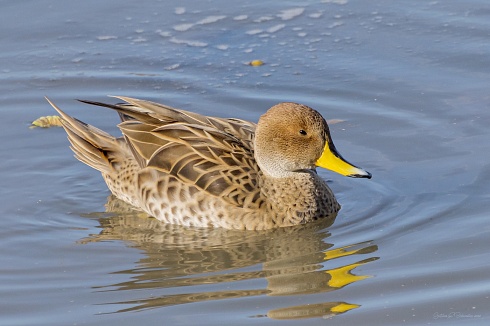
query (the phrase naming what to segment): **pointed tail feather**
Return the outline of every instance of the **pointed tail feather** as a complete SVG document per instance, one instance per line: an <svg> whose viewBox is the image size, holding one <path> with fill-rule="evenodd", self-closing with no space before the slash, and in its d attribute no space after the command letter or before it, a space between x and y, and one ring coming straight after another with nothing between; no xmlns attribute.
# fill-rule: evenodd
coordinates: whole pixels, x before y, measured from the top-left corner
<svg viewBox="0 0 490 326"><path fill-rule="evenodd" d="M89 166L103 173L109 174L114 171L115 165L119 162L118 155L125 152L117 138L97 128L83 122L68 115L64 112L46 97L46 99L55 110L60 114L62 125L66 132L76 158Z"/></svg>

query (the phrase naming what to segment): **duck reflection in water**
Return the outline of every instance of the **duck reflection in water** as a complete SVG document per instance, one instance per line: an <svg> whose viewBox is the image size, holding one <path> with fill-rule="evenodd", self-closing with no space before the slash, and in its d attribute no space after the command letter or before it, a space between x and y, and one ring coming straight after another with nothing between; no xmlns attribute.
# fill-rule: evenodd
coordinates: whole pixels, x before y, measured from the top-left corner
<svg viewBox="0 0 490 326"><path fill-rule="evenodd" d="M373 254L379 249L371 240L338 248L325 240L331 235L327 230L334 222L335 216L304 225L261 231L241 231L218 228L193 228L163 223L133 210L130 206L111 196L107 205L107 211L116 213L94 213L89 217L98 219L102 229L100 233L80 241L84 243L112 240L123 240L131 247L142 250L145 254L134 269L116 272L127 274L129 281L97 287L96 291L137 291L138 299L111 303L129 306L116 312L124 312L206 301L254 297L261 302L254 304L264 308L264 313L252 317L267 317L277 319L291 319L335 316L359 307L360 303L342 302L309 302L303 305L266 310L267 298L274 296L302 296L307 301L309 295L334 291L370 277L366 275L355 275L354 268L378 259ZM196 286L210 286L214 290L205 292L194 292ZM239 282L266 279L267 285L263 288L252 288L263 282ZM364 259L354 258L359 255L370 256ZM346 257L352 257L351 262L347 263Z"/></svg>

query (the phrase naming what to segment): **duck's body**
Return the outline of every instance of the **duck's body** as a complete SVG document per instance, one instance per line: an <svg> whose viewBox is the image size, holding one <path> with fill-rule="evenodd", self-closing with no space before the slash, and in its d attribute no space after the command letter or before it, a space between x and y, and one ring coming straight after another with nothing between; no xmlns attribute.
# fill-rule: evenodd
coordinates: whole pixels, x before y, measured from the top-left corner
<svg viewBox="0 0 490 326"><path fill-rule="evenodd" d="M327 124L319 113L308 107L293 103L282 103L275 106L261 117L258 124L236 119L212 118L154 103L125 97L117 97L127 104L112 105L83 101L88 103L111 108L119 111L122 121L119 126L125 137L116 138L94 127L70 117L50 102L59 113L76 157L81 161L101 172L109 188L114 195L164 222L199 227L222 227L230 229L265 229L301 224L337 213L340 208L333 193L323 180L316 174L315 167L333 164L335 170L341 174L358 177L370 177L369 173L347 163L339 156L331 142Z"/></svg>

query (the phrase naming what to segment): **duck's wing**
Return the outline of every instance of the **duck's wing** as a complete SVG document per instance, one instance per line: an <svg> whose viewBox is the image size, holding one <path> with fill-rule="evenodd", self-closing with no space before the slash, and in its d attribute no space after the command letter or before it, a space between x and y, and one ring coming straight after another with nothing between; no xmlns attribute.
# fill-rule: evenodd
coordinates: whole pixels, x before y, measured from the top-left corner
<svg viewBox="0 0 490 326"><path fill-rule="evenodd" d="M176 109L156 103L123 97L118 97L128 104L114 105L84 101L91 104L109 107L118 111L124 119L119 126L122 131L136 158L142 167L151 167L160 171L174 176L182 181L210 194L224 199L233 205L244 207L260 206L260 190L258 186L258 175L260 171L253 154L253 137L255 129L255 124L242 120L213 118L186 111Z"/></svg>
<svg viewBox="0 0 490 326"><path fill-rule="evenodd" d="M123 122L132 120L136 120L155 127L179 122L206 127L214 128L240 139L247 148L253 151L253 141L256 127L255 123L244 120L232 118L222 118L210 117L188 111L175 108L162 104L128 97L118 96L112 96L124 101L125 103L116 105L84 100L79 100L85 103L109 108L117 110Z"/></svg>

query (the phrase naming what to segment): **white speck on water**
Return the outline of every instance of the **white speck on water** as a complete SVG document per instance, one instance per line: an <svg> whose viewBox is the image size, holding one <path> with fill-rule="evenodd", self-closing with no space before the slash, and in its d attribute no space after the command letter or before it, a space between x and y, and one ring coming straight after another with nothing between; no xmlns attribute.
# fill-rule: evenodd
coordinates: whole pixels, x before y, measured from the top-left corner
<svg viewBox="0 0 490 326"><path fill-rule="evenodd" d="M147 39L142 37L138 37L134 39L131 41L137 43L142 43L147 41Z"/></svg>
<svg viewBox="0 0 490 326"><path fill-rule="evenodd" d="M235 16L233 19L233 20L238 21L240 21L248 19L248 16L246 15L237 15L239 16Z"/></svg>
<svg viewBox="0 0 490 326"><path fill-rule="evenodd" d="M286 25L284 24L279 24L274 26L267 29L268 34L269 33L274 33L284 28L285 28Z"/></svg>
<svg viewBox="0 0 490 326"><path fill-rule="evenodd" d="M165 67L164 69L167 70L174 70L180 67L180 64L177 63L177 64L170 65Z"/></svg>
<svg viewBox="0 0 490 326"><path fill-rule="evenodd" d="M164 37L169 37L171 36L171 32L167 31L165 31L157 30L156 33L161 36Z"/></svg>
<svg viewBox="0 0 490 326"><path fill-rule="evenodd" d="M217 22L226 18L226 16L222 15L218 16L209 16L197 22L196 24L200 25L209 24Z"/></svg>
<svg viewBox="0 0 490 326"><path fill-rule="evenodd" d="M202 25L209 24L217 22L226 18L226 16L222 15L220 16L209 16L195 23L186 23L173 26L173 29L180 32L184 32L187 31L192 28L196 25Z"/></svg>
<svg viewBox="0 0 490 326"><path fill-rule="evenodd" d="M248 35L254 35L262 33L264 31L261 29L252 29L254 30L250 30L245 33Z"/></svg>
<svg viewBox="0 0 490 326"><path fill-rule="evenodd" d="M103 36L99 36L98 35L97 40L105 41L106 40L111 40L119 38L117 36L109 35L101 35Z"/></svg>
<svg viewBox="0 0 490 326"><path fill-rule="evenodd" d="M259 23L269 21L275 19L271 16L263 16L261 17L257 18L259 19L254 20L255 23Z"/></svg>
<svg viewBox="0 0 490 326"><path fill-rule="evenodd" d="M300 37L304 37L307 36L307 33L303 32L296 34Z"/></svg>
<svg viewBox="0 0 490 326"><path fill-rule="evenodd" d="M305 9L303 8L294 8L290 9L282 10L280 14L276 15L283 20L290 20L296 17L302 15Z"/></svg>
<svg viewBox="0 0 490 326"><path fill-rule="evenodd" d="M325 3L331 3L335 4L344 5L348 3L348 0L323 0L320 2Z"/></svg>
<svg viewBox="0 0 490 326"><path fill-rule="evenodd" d="M195 25L191 23L184 23L186 24L182 24L176 25L172 28L177 31L182 32L186 31L190 29Z"/></svg>
<svg viewBox="0 0 490 326"><path fill-rule="evenodd" d="M251 48L247 48L249 49L246 49L242 52L247 53L252 53L254 50Z"/></svg>
<svg viewBox="0 0 490 326"><path fill-rule="evenodd" d="M199 41L187 40L180 39L173 37L170 40L170 42L177 44L183 44L194 47L206 47L208 44L204 42Z"/></svg>
<svg viewBox="0 0 490 326"><path fill-rule="evenodd" d="M314 38L308 41L310 42L307 43L317 43L321 41L323 39L319 38Z"/></svg>
<svg viewBox="0 0 490 326"><path fill-rule="evenodd" d="M344 25L344 23L340 21L338 22L334 22L327 27L328 28L334 28Z"/></svg>
<svg viewBox="0 0 490 326"><path fill-rule="evenodd" d="M174 14L180 15L184 14L186 12L186 8L184 7L176 7L174 12L176 13Z"/></svg>
<svg viewBox="0 0 490 326"><path fill-rule="evenodd" d="M318 18L321 18L323 16L323 12L316 12L318 13L313 13L308 16L311 18L316 18L314 19Z"/></svg>
<svg viewBox="0 0 490 326"><path fill-rule="evenodd" d="M220 50L225 50L229 49L229 45L221 44L222 45L217 45L216 48Z"/></svg>
<svg viewBox="0 0 490 326"><path fill-rule="evenodd" d="M137 29L136 28L135 33L139 33L139 34L144 32L144 29Z"/></svg>

